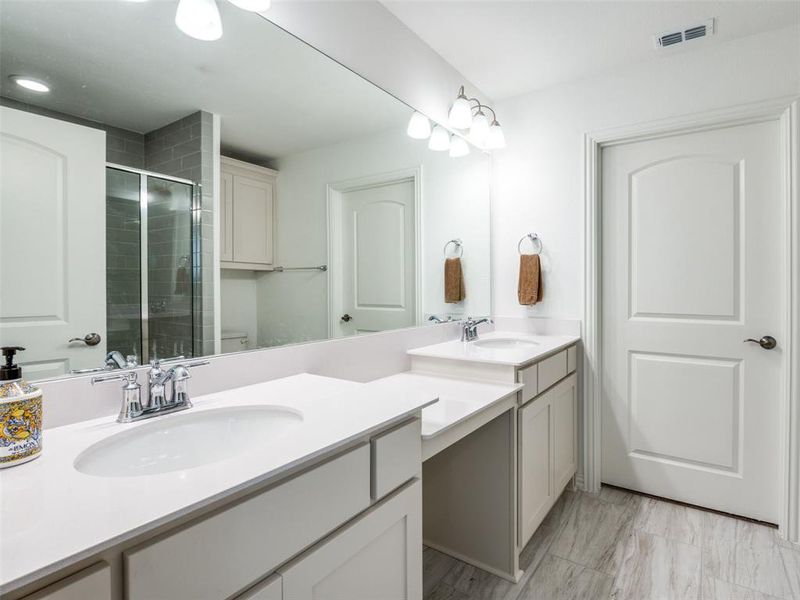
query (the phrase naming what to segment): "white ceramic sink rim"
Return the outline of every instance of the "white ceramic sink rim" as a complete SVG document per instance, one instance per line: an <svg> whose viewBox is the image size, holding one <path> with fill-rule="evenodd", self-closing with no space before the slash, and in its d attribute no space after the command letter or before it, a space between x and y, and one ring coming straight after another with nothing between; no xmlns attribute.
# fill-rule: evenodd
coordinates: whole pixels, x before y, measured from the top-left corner
<svg viewBox="0 0 800 600"><path fill-rule="evenodd" d="M143 422L137 427L114 434L89 446L76 457L73 463L74 468L82 474L101 477L139 477L192 469L235 457L262 447L280 439L303 423L302 411L290 407L275 405L244 405L199 411L186 411Z"/></svg>

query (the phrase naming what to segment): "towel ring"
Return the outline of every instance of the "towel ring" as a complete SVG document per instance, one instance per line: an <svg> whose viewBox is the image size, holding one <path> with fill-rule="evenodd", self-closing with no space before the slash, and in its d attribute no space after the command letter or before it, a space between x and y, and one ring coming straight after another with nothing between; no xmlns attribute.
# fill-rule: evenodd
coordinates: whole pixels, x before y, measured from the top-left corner
<svg viewBox="0 0 800 600"><path fill-rule="evenodd" d="M444 257L448 259L447 250L450 244L454 244L455 248L458 253L455 257L460 258L463 256L463 243L461 239L456 238L450 240L444 245L443 250Z"/></svg>
<svg viewBox="0 0 800 600"><path fill-rule="evenodd" d="M518 253L522 256L522 243L529 238L534 248L534 254L540 254L543 248L543 245L540 237L535 233L528 233L521 237L518 243Z"/></svg>

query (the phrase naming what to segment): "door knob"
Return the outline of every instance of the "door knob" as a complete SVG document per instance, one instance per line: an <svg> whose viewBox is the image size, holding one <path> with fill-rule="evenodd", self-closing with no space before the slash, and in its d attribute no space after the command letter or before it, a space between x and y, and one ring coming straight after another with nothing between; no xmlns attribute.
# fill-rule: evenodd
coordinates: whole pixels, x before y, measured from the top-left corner
<svg viewBox="0 0 800 600"><path fill-rule="evenodd" d="M76 342L82 342L89 346L94 346L98 345L101 341L101 336L97 333L87 333L83 338L78 337L68 340L69 343Z"/></svg>
<svg viewBox="0 0 800 600"><path fill-rule="evenodd" d="M769 350L774 349L777 345L776 338L767 335L758 340L750 338L744 340L744 342L756 343L760 345L762 349Z"/></svg>
<svg viewBox="0 0 800 600"><path fill-rule="evenodd" d="M346 322L348 322L352 320L352 318L349 314L345 314L341 316L341 321Z"/></svg>

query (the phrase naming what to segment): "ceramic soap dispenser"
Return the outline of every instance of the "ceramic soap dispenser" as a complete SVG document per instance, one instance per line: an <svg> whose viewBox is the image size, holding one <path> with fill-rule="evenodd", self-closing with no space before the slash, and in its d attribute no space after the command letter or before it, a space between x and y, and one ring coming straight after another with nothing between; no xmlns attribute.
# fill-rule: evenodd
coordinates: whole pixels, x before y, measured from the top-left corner
<svg viewBox="0 0 800 600"><path fill-rule="evenodd" d="M42 446L42 390L22 380L22 369L14 363L14 354L25 349L17 346L1 347L5 363L0 368L0 469L30 461L40 455Z"/></svg>

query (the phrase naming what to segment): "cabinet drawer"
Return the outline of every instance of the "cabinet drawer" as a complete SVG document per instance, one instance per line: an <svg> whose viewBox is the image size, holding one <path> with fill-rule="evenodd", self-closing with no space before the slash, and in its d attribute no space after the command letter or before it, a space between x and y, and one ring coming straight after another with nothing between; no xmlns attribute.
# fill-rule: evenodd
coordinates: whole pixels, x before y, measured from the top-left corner
<svg viewBox="0 0 800 600"><path fill-rule="evenodd" d="M577 366L577 346L573 345L567 349L567 373L571 373L575 371Z"/></svg>
<svg viewBox="0 0 800 600"><path fill-rule="evenodd" d="M415 419L410 422L405 423L388 432L376 437L371 440L371 498L375 500L384 496L418 474L421 468L421 419Z"/></svg>
<svg viewBox="0 0 800 600"><path fill-rule="evenodd" d="M538 394L538 363L518 371L518 383L523 383L523 388L520 393L522 394L521 405L527 402Z"/></svg>
<svg viewBox="0 0 800 600"><path fill-rule="evenodd" d="M538 383L537 388L539 394L554 384L567 375L567 349L556 354L539 362L538 365Z"/></svg>
<svg viewBox="0 0 800 600"><path fill-rule="evenodd" d="M111 573L109 565L103 561L80 571L37 592L24 598L24 600L111 600Z"/></svg>
<svg viewBox="0 0 800 600"><path fill-rule="evenodd" d="M228 598L262 578L290 557L316 541L370 505L370 450L366 443L357 448L170 535L124 553L126 576L126 599L131 600L150 600L162 598L194 600Z"/></svg>

